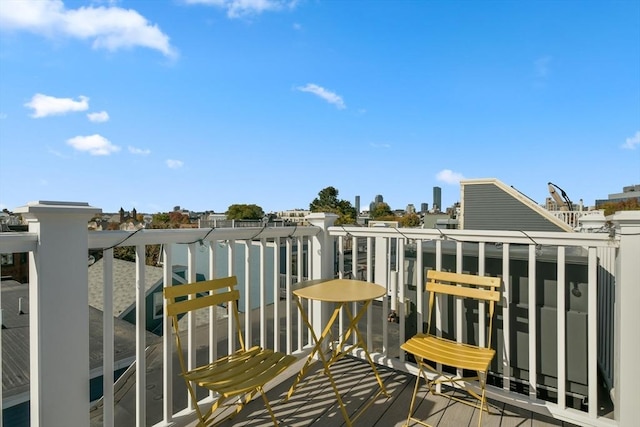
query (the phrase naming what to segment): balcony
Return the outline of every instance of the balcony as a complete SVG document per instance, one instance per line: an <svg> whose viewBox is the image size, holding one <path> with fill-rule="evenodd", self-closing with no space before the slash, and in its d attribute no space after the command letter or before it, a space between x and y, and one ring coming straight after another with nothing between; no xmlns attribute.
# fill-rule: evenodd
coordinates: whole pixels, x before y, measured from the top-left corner
<svg viewBox="0 0 640 427"><path fill-rule="evenodd" d="M352 276L387 286L387 295L373 305L361 325L374 358L394 385L391 399L378 401L364 416L380 425L401 425L406 410L405 388L413 383L416 368L398 346L424 322L426 297L420 290L425 270L431 268L503 277L503 297L494 334L498 356L492 368L489 396L496 407L494 421L528 418L545 420L557 425L624 426L635 424L640 380L638 325L640 321L640 213L620 212L608 218L613 225L602 233L535 232L417 229L378 227L333 226L335 217L329 214L309 214L310 226L225 228L87 232L87 221L100 210L84 204L39 202L21 208L30 225L28 233L1 233L0 254L28 253L30 262L29 305L29 394L31 425L112 425L120 425L123 407L130 425L192 425L196 417L173 362L172 336L151 334L147 329L147 314L158 315L162 330L171 330L146 285L145 246L162 245L162 284L235 274L242 285L243 328L246 340L293 354L303 361L310 348L310 334L305 331L290 296L295 283L308 279ZM113 247L134 246L137 260L130 278L135 304L129 349L134 361L124 373L117 357L121 324L114 316L114 267ZM227 319L218 309L185 319L184 332L190 339L187 359L195 363L230 351L231 343L226 339ZM102 323L90 322L87 257L88 250L102 249ZM305 408L314 407L320 415L291 422L298 426L329 420L342 424L328 393L309 394L320 387L309 387L294 395L294 400L307 398ZM437 329L455 337L483 329L469 320L461 306L444 304L438 312ZM445 401L429 398L424 407L426 416L440 417L439 425L458 425ZM368 392L367 383L346 374L340 381L348 389L354 409ZM90 367L90 329L99 325L102 340L100 369ZM119 380L103 374L102 399L91 403L89 383L96 371L118 373ZM270 425L259 404L240 415L249 425ZM320 329L328 315L328 307L313 303L307 307L315 329ZM363 365L356 350L340 369L353 373ZM274 400L292 380L288 375L269 392ZM17 399L3 395L3 410L10 409ZM185 265L183 276L177 277L174 266ZM7 370L7 351L3 348L3 370ZM275 405L276 414L292 407ZM387 321L393 311L399 323ZM201 396L203 403L212 397Z"/></svg>

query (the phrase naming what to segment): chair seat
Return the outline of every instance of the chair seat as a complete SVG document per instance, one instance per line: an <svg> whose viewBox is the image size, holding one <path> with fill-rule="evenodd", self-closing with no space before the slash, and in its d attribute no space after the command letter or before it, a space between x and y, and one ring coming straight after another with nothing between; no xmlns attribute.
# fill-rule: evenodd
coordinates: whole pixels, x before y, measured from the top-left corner
<svg viewBox="0 0 640 427"><path fill-rule="evenodd" d="M411 353L420 358L429 360L433 362L448 366L453 366L464 369L478 371L486 371L488 368L495 354L495 350L461 343L427 334L417 334L404 343L401 347L404 351Z"/></svg>
<svg viewBox="0 0 640 427"><path fill-rule="evenodd" d="M283 353L255 346L245 351L240 351L221 358L214 362L189 371L184 374L185 379L196 382L200 386L213 391L226 398L248 392L264 385L290 366L296 360L295 356L287 355Z"/></svg>

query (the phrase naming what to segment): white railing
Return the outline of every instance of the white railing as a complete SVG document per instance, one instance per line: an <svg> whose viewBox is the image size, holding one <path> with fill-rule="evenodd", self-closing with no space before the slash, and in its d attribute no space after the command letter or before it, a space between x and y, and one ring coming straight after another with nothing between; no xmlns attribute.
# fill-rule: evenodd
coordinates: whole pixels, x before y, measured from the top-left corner
<svg viewBox="0 0 640 427"><path fill-rule="evenodd" d="M627 341L638 342L637 338L623 338L619 318L637 316L639 278L637 261L627 265L622 261L640 255L638 223L633 226L623 219L615 230L606 230L602 233L562 233L389 228L331 227L329 233L338 237L339 269L345 269L344 250L346 240L353 240L349 247L356 248L350 258L359 260L359 270L365 270L367 279L388 286L389 294L382 302L383 315L367 322L370 350L375 352L378 363L415 373L415 365L406 361L398 346L415 331L406 331L410 314L416 317L415 326L423 325L426 310L424 293L418 290L424 282L425 269L433 269L503 277L503 299L499 313L498 366L494 365L492 397L511 403L525 404L528 408L581 425L604 426L616 424L610 415L599 414L599 403L609 398L600 388L598 368L609 385L616 407L615 420L629 416L620 405L628 398L637 400L640 396L633 388L625 389L626 397L620 396L620 359ZM478 314L480 325L469 328L467 314L459 301L450 306L441 303L436 312L436 329L459 340L466 333L477 334L476 339L483 343L485 326L483 313ZM390 310L396 310L400 320L397 342L390 342L386 318ZM624 307L614 305L613 291L637 298ZM372 342L371 331L382 328L382 342ZM637 344L629 344L631 353L638 350ZM640 214L628 214L640 222ZM415 303L415 313L406 312ZM550 334L553 340L543 344ZM637 365L630 365L637 375ZM616 294L615 301L620 301L620 295ZM346 269L357 268L354 263Z"/></svg>
<svg viewBox="0 0 640 427"><path fill-rule="evenodd" d="M579 227L580 223L580 219L585 216L601 214L601 211L596 210L596 211L579 210L577 211L565 211L558 210L554 211L549 211L550 214L559 219L573 228Z"/></svg>
<svg viewBox="0 0 640 427"><path fill-rule="evenodd" d="M367 339L378 363L415 373L415 368L398 349L412 325L404 321L409 313L415 317L415 327L424 323L425 299L420 289L426 268L445 269L504 277L500 362L494 373L493 397L578 424L597 426L623 426L635 420L639 381L637 325L640 320L640 272L637 257L640 252L640 214L621 212L611 218L616 227L612 234L477 231L345 227L330 227L336 217L329 214L312 214L307 218L313 226L265 228L116 231L87 233L87 220L99 210L88 206L43 202L26 206L21 212L30 222L30 233L3 233L0 237L0 253L30 252L31 425L88 425L88 340L86 303L87 299L87 249L104 249L104 373L114 370L112 298L113 288L113 247L130 246L136 247L136 341L136 424L183 425L195 419L191 401L186 408L174 408L171 383L178 377L171 369L172 341L168 333L163 339L163 397L161 414L146 413L144 248L149 245L163 245L164 285L171 285L175 245L185 244L188 252L187 280L196 280L198 253L203 247L209 256L208 275L213 278L221 266L216 266L218 251L227 251L226 272L242 272L244 291L244 332L247 340L299 355L308 349L309 339L291 303L291 285L298 280L353 275L388 287L388 295L380 302L384 315L374 319L370 310L366 320ZM548 366L541 367L542 349L538 342L540 317L537 307L553 294L557 307L572 307L571 293L575 284L578 292L585 292L586 332L586 407L573 408L569 399L549 399L549 391L559 396L571 396L568 384L571 376L568 317L563 309L553 313L557 324L555 367L557 382L551 387L539 379ZM608 370L614 390L615 417L605 418L598 413L598 367ZM437 327L458 337L463 332L462 306L449 307L441 305ZM526 370L512 356L518 353L515 316L524 314L526 321ZM113 382L105 375L104 392L104 426L114 426ZM209 358L217 357L218 342L226 337L217 335L215 313L211 310L208 334ZM540 302L539 264L551 265L557 285L548 280L541 285L548 291ZM188 318L189 347L187 360L195 364L196 336L195 318ZM397 342L393 342L386 319L390 309L396 310L400 320ZM314 327L321 328L328 307L314 305L309 309ZM281 291L281 274L285 275L284 304L273 304L267 298L269 286L276 302ZM251 301L251 287L259 287L259 302ZM513 277L518 268L526 269L518 284ZM514 383L524 385L524 393L512 391ZM528 372L526 379L513 373L514 368ZM352 247L351 266L344 247ZM571 283L576 267L581 279ZM483 317L480 313L478 330L483 330ZM446 325L446 318L456 319L453 325ZM225 351L231 351L234 343L230 340ZM615 340L606 339L614 329ZM373 330L382 330L381 337L375 336ZM165 318L163 330L171 330ZM615 287L615 306L610 290ZM274 316L266 316L270 305ZM62 383L66 393L59 392Z"/></svg>

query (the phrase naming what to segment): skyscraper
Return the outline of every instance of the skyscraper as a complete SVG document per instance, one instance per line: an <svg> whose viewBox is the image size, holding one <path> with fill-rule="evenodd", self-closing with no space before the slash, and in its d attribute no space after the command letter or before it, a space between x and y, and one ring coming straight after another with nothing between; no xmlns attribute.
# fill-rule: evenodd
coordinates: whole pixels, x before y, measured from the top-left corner
<svg viewBox="0 0 640 427"><path fill-rule="evenodd" d="M383 202L383 196L381 195L376 195L373 202L370 203L370 212L372 212L378 204Z"/></svg>
<svg viewBox="0 0 640 427"><path fill-rule="evenodd" d="M433 207L434 211L440 211L442 210L441 199L441 188L436 186L437 187L433 187Z"/></svg>

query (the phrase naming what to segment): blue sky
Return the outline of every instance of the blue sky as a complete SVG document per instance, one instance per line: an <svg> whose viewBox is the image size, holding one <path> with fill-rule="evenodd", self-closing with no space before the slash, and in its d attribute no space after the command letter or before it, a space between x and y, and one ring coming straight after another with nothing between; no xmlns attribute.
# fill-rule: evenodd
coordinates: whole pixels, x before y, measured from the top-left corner
<svg viewBox="0 0 640 427"><path fill-rule="evenodd" d="M122 207L150 213L170 210L177 205L190 210L223 212L234 203L255 203L267 211L307 208L320 190L331 185L339 190L339 198L353 202L359 194L363 208L379 193L393 209L433 202L433 186L441 187L444 207L460 200L460 179L497 178L543 204L549 180L563 188L574 202L583 199L586 205L640 182L640 1L370 1L300 0L34 1L0 0L0 208L14 209L34 200L81 201L112 213Z"/></svg>

